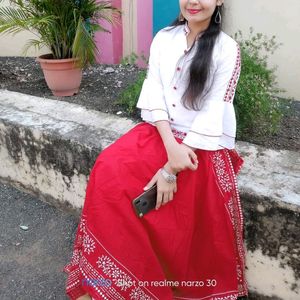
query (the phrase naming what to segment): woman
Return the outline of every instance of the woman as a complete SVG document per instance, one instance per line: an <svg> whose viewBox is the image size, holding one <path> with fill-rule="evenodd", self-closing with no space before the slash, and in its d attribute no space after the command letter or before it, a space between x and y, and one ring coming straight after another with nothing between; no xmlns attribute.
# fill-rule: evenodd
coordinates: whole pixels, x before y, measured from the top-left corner
<svg viewBox="0 0 300 300"><path fill-rule="evenodd" d="M223 0L179 0L181 15L173 25L158 32L151 45L148 71L137 105L140 109L143 120L100 154L91 172L80 222L77 232L72 260L65 268L68 275L66 291L71 299L157 299L161 300L180 299L235 299L248 293L245 275L245 253L243 243L243 219L236 179L242 160L234 150L236 124L234 110L232 102L240 72L240 54L238 44L221 30ZM131 201L156 183L157 185L157 199L156 208L140 218L136 217Z"/></svg>

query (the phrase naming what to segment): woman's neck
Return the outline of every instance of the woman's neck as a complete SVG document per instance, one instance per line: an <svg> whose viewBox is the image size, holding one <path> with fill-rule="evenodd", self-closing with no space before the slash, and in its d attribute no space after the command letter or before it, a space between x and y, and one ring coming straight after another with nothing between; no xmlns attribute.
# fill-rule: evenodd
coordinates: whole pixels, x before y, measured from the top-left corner
<svg viewBox="0 0 300 300"><path fill-rule="evenodd" d="M190 30L190 34L193 36L197 36L200 33L204 31L209 27L210 19L209 20L201 22L202 23L196 22L188 22L188 26Z"/></svg>

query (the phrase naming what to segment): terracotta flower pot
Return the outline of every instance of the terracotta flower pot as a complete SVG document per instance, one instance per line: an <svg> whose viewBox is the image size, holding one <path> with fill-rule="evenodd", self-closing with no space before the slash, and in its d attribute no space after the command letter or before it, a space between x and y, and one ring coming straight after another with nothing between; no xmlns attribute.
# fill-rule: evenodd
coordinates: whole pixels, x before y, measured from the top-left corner
<svg viewBox="0 0 300 300"><path fill-rule="evenodd" d="M76 59L71 58L67 59L53 59L51 54L46 54L38 57L37 60L40 64L43 71L46 82L48 86L52 92L55 96L71 96L78 93L81 82L82 76L82 69L77 67L76 67L74 63Z"/></svg>

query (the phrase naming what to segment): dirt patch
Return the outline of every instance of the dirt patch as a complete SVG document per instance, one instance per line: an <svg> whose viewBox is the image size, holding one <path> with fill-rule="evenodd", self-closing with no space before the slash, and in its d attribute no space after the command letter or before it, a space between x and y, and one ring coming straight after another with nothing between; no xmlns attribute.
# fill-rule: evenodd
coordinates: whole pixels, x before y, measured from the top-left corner
<svg viewBox="0 0 300 300"><path fill-rule="evenodd" d="M135 120L141 120L138 109L134 114L130 115L123 110L122 106L116 104L116 100L123 90L136 80L140 71L137 67L130 65L96 65L86 68L83 73L83 77L80 92L72 97L57 97L52 95L45 82L44 77L39 65L34 58L24 57L0 57L0 88L46 98L61 100L82 105L88 108L107 113L116 114ZM290 110L286 112L282 121L279 132L275 135L258 138L249 138L248 141L257 144L273 149L283 149L299 151L300 147L300 102L292 101Z"/></svg>

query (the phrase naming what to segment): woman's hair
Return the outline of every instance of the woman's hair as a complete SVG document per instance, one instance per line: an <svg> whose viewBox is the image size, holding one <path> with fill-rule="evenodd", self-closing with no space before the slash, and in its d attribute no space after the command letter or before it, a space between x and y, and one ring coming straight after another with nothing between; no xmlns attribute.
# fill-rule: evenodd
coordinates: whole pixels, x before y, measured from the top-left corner
<svg viewBox="0 0 300 300"><path fill-rule="evenodd" d="M215 42L218 36L221 31L221 23L216 23L215 18L218 11L218 6L217 6L211 18L210 23L208 27L201 36L202 37L198 40L196 52L191 63L190 68L189 74L188 85L182 97L182 103L185 108L190 109L199 110L202 104L201 97L199 97L203 92L206 83L208 78L210 67L212 59L212 55ZM180 25L185 25L186 20L181 21L177 18L171 25L171 30L175 28ZM219 8L221 15L223 10L223 3ZM192 49L195 44L194 43L189 51Z"/></svg>

